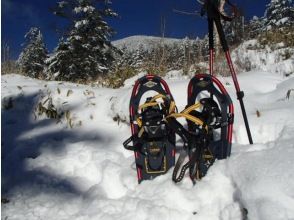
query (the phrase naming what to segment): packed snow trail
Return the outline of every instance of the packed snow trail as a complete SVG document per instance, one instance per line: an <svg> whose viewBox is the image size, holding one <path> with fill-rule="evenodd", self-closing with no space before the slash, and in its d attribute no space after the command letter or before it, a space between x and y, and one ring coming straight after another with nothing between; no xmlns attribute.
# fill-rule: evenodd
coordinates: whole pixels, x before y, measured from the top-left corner
<svg viewBox="0 0 294 220"><path fill-rule="evenodd" d="M13 74L2 76L2 197L10 201L2 205L2 219L167 219L201 219L205 220L222 219L244 219L248 211L248 219L275 220L294 219L294 170L292 162L294 157L294 91L287 98L287 92L294 87L294 78L263 72L251 72L239 75L240 84L245 93L245 103L255 144L248 145L247 136L231 78L220 78L233 99L236 111L232 155L230 159L216 162L205 177L194 186L188 177L184 178L183 182L176 185L171 180L172 171L151 181L145 181L138 186L133 153L125 150L122 145L123 141L130 136L130 127L123 121L128 120L128 108L132 85L136 77L127 81L125 87L115 90L68 83L40 81ZM186 104L186 90L189 80L180 76L177 72L169 73L167 81L179 109L183 109ZM61 119L48 119L44 114L38 115L37 104L42 103L45 107L50 101L61 115Z"/></svg>

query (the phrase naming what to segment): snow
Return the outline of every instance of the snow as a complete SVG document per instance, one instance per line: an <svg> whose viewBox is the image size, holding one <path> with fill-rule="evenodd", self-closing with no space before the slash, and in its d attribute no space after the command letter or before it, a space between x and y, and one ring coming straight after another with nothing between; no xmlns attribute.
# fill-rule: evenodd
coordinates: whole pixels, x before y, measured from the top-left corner
<svg viewBox="0 0 294 220"><path fill-rule="evenodd" d="M128 106L133 82L144 73L125 81L125 87L116 90L63 82L37 80L14 74L1 76L2 96L2 198L6 198L10 201L2 206L2 219L78 219L195 219L212 220L216 219L237 220L245 219L244 215L248 210L248 219L271 220L287 220L294 219L294 170L293 166L294 150L294 92L287 98L287 92L294 87L294 76L287 77L274 71L253 71L237 75L241 86L245 93L245 103L255 144L249 146L243 121L231 78L219 77L232 97L236 111L232 155L228 160L218 161L211 168L206 176L194 186L187 176L181 184L174 184L171 179L172 169L165 175L138 185L135 168L133 153L125 150L122 145L123 141L130 136L130 128L128 124ZM179 71L168 72L166 79L179 109L183 109L186 104L186 90L189 79L181 76ZM37 114L35 107L40 102L47 104L46 100L51 97L57 112L70 112L67 117L62 117L59 121ZM257 109L261 113L259 118L256 113Z"/></svg>
<svg viewBox="0 0 294 220"><path fill-rule="evenodd" d="M79 27L84 26L88 24L89 22L89 21L85 19L83 20L82 20L75 22L75 28L81 28Z"/></svg>
<svg viewBox="0 0 294 220"><path fill-rule="evenodd" d="M88 12L92 12L96 9L95 8L91 6L88 6L82 7L79 6L74 8L74 12L77 14L82 12L87 13Z"/></svg>
<svg viewBox="0 0 294 220"><path fill-rule="evenodd" d="M250 40L241 44L240 46L233 50L232 54L232 58L238 66L241 71L247 70L258 70L275 73L283 75L290 75L294 73L294 49L290 48L284 47L282 43L277 44L272 46L273 47L265 46L264 48L259 44L257 40Z"/></svg>
<svg viewBox="0 0 294 220"><path fill-rule="evenodd" d="M287 17L285 18L283 18L276 22L277 27L278 26L282 25L288 21L290 19Z"/></svg>

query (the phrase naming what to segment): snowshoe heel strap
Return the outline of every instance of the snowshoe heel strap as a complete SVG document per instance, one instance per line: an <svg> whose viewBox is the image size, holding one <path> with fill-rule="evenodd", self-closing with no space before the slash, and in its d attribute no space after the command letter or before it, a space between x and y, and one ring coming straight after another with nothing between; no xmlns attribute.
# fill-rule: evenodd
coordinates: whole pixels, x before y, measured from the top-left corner
<svg viewBox="0 0 294 220"><path fill-rule="evenodd" d="M135 146L131 145L129 145L131 141L132 142L134 139L134 137L132 136L130 137L125 141L124 140L123 145L126 150L135 151L136 147L135 149Z"/></svg>

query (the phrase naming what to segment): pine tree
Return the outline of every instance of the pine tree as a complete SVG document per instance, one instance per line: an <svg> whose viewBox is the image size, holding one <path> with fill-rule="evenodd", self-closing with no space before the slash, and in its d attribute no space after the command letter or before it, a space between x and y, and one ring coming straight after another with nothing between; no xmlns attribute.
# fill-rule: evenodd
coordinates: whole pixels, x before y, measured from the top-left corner
<svg viewBox="0 0 294 220"><path fill-rule="evenodd" d="M114 33L113 29L105 22L105 18L118 16L109 7L110 1L92 0L66 0L59 3L55 12L56 15L67 18L71 24L68 32L66 33L65 40L58 45L56 49L55 58L48 61L50 68L51 74L56 80L83 81L92 80L107 72L111 66L114 60L113 53L116 49L111 43L109 39ZM66 67L62 66L66 63Z"/></svg>
<svg viewBox="0 0 294 220"><path fill-rule="evenodd" d="M125 44L120 48L120 52L122 52L116 56L115 61L115 68L117 69L121 68L122 69L129 68L133 67L134 61L133 59L134 55L134 51L130 51Z"/></svg>
<svg viewBox="0 0 294 220"><path fill-rule="evenodd" d="M189 68L190 68L191 62L191 52L190 54L191 48L191 43L189 38L187 37L185 37L182 41L182 48L184 56L184 60L183 69L185 73L187 73Z"/></svg>
<svg viewBox="0 0 294 220"><path fill-rule="evenodd" d="M199 62L199 57L198 59L199 51L199 38L197 37L196 39L191 41L191 47L190 51L191 61L192 64Z"/></svg>
<svg viewBox="0 0 294 220"><path fill-rule="evenodd" d="M72 70L71 69L71 61L72 63L71 56L71 52L69 48L69 44L70 43L66 42L62 37L59 42L57 47L56 47L52 56L45 61L48 66L47 70L48 74L48 78L58 80L62 80L64 75L68 75L69 76Z"/></svg>
<svg viewBox="0 0 294 220"><path fill-rule="evenodd" d="M172 70L177 69L176 65L177 59L176 54L174 53L175 51L173 47L173 46L177 44L168 44L164 45L166 46L165 50L166 52L166 62L165 60L167 68L168 71Z"/></svg>
<svg viewBox="0 0 294 220"><path fill-rule="evenodd" d="M245 27L245 32L244 30L245 37L246 39L250 39L255 38L261 33L264 26L264 18L260 18L256 16L254 16Z"/></svg>
<svg viewBox="0 0 294 220"><path fill-rule="evenodd" d="M201 41L200 44L200 52L203 60L201 61L208 61L209 59L209 38L207 33Z"/></svg>
<svg viewBox="0 0 294 220"><path fill-rule="evenodd" d="M267 5L265 13L265 29L269 30L272 29L284 27L293 27L294 23L294 11L293 0L271 0L271 2Z"/></svg>
<svg viewBox="0 0 294 220"><path fill-rule="evenodd" d="M195 54L195 61L196 63L202 60L201 48L202 40L198 37L197 37L194 44L194 48L193 50Z"/></svg>
<svg viewBox="0 0 294 220"><path fill-rule="evenodd" d="M125 44L120 48L120 49L122 53L121 54L121 55L116 58L116 63L115 63L118 68L127 66L129 57L128 54L129 54L127 48Z"/></svg>
<svg viewBox="0 0 294 220"><path fill-rule="evenodd" d="M142 44L140 43L136 49L132 54L131 62L131 67L133 67L137 69L140 69L142 67L144 58L143 53L144 49Z"/></svg>
<svg viewBox="0 0 294 220"><path fill-rule="evenodd" d="M229 44L236 44L241 43L244 38L244 27L245 20L244 16L239 16L229 22L224 22L224 31L226 35L227 40Z"/></svg>
<svg viewBox="0 0 294 220"><path fill-rule="evenodd" d="M25 43L23 44L24 48L20 55L19 56L18 61L17 61L20 66L23 73L28 76L35 78L44 78L45 61L47 57L47 53L48 53L44 43L42 34L38 27L32 27L25 35Z"/></svg>

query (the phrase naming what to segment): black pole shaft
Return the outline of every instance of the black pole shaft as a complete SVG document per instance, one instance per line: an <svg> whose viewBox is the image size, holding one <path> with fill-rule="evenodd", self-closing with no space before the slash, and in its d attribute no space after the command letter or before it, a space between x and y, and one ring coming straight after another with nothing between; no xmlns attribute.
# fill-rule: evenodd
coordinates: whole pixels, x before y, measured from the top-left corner
<svg viewBox="0 0 294 220"><path fill-rule="evenodd" d="M239 100L246 129L248 137L249 143L253 145L253 141L251 133L247 116L243 100L244 94L244 92L240 90L240 87L237 78L236 74L231 58L229 51L229 49L225 36L220 19L220 16L216 16L214 19L216 26L220 39L223 49L226 55L227 62L230 69L231 74L233 79L237 95L238 100Z"/></svg>
<svg viewBox="0 0 294 220"><path fill-rule="evenodd" d="M226 39L223 29L221 22L221 19L220 14L218 17L217 15L214 19L214 20L217 30L220 40L221 44L223 48L224 52L228 51L229 49Z"/></svg>
<svg viewBox="0 0 294 220"><path fill-rule="evenodd" d="M214 26L213 28L214 23L213 19L209 18L208 19L208 26L209 36L208 34L209 38L209 71L210 75L213 75L214 73L214 65L213 67L214 63Z"/></svg>
<svg viewBox="0 0 294 220"><path fill-rule="evenodd" d="M239 100L239 101L241 108L244 121L248 137L249 143L252 144L253 144L253 141L250 129L248 120L244 104L243 99L243 97L242 98L238 98ZM244 93L241 91L239 92L243 94L241 96L244 96Z"/></svg>
<svg viewBox="0 0 294 220"><path fill-rule="evenodd" d="M213 31L214 20L210 18L208 18L208 26L209 36L208 34L209 40L209 49L212 50L214 49L214 29Z"/></svg>

